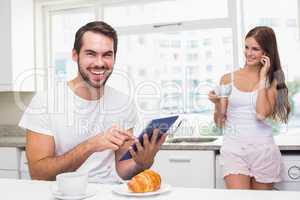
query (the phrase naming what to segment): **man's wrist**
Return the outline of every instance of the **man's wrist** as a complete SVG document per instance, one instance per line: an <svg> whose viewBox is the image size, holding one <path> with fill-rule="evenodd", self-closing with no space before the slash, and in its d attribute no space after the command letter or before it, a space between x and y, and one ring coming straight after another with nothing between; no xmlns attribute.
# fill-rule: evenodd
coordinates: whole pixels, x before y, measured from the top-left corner
<svg viewBox="0 0 300 200"><path fill-rule="evenodd" d="M153 162L149 163L143 164L136 163L136 170L139 171L143 171L147 169L151 168L151 167L153 163Z"/></svg>
<svg viewBox="0 0 300 200"><path fill-rule="evenodd" d="M96 136L93 137L87 140L85 144L87 149L87 151L90 151L88 152L93 153L97 151L98 149L97 150L97 145L95 141L95 137L98 137Z"/></svg>
<svg viewBox="0 0 300 200"><path fill-rule="evenodd" d="M134 169L134 174L137 174L145 170L146 168L145 167L141 165L136 163Z"/></svg>

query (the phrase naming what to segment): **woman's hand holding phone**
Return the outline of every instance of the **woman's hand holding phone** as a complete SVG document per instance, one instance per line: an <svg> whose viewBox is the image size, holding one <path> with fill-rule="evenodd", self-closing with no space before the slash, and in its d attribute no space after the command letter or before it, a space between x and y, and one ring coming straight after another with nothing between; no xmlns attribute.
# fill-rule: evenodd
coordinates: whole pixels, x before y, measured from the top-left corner
<svg viewBox="0 0 300 200"><path fill-rule="evenodd" d="M266 79L267 74L270 68L270 58L268 56L264 55L261 57L261 59L262 67L260 71L260 78L261 80Z"/></svg>

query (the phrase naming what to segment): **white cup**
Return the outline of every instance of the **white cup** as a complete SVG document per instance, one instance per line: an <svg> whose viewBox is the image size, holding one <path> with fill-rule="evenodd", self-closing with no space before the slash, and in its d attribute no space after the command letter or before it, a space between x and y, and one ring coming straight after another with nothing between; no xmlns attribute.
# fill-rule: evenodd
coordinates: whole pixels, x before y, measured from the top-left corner
<svg viewBox="0 0 300 200"><path fill-rule="evenodd" d="M56 180L58 189L58 192L65 196L78 196L86 194L87 187L88 183L88 175L83 173L75 172L66 172L68 173L63 173L56 176Z"/></svg>
<svg viewBox="0 0 300 200"><path fill-rule="evenodd" d="M225 98L230 96L232 89L232 85L230 84L225 84L223 85L219 85L214 88L214 91L217 96L221 98Z"/></svg>

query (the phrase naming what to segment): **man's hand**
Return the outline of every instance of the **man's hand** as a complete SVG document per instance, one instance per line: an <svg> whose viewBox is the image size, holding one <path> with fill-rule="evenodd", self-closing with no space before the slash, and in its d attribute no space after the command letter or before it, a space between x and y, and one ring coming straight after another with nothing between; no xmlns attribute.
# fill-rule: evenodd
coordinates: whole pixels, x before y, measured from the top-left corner
<svg viewBox="0 0 300 200"><path fill-rule="evenodd" d="M154 161L154 158L157 152L159 151L160 147L164 142L167 136L167 134L163 134L159 140L158 142L157 139L159 133L159 129L155 129L153 130L153 134L150 142L147 134L144 134L143 137L143 147L138 140L135 143L137 147L137 151L136 152L130 147L129 151L130 151L131 154L133 159L136 163L137 165L143 169L147 169L151 167Z"/></svg>
<svg viewBox="0 0 300 200"><path fill-rule="evenodd" d="M89 139L90 144L92 144L95 152L99 152L105 150L110 149L114 151L116 151L118 150L127 142L134 139L133 135L130 132L120 129L118 126L114 125L102 134L98 134L95 136Z"/></svg>

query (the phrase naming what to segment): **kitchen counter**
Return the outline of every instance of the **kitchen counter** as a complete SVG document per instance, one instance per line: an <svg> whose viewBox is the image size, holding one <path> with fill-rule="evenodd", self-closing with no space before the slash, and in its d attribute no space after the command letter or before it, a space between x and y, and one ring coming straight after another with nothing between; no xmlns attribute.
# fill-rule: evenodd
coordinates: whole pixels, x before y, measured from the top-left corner
<svg viewBox="0 0 300 200"><path fill-rule="evenodd" d="M17 126L13 125L1 125L0 128L0 147L17 147L24 148L26 143L25 134L25 130L22 129Z"/></svg>
<svg viewBox="0 0 300 200"><path fill-rule="evenodd" d="M189 142L171 143L166 142L162 145L161 149L168 150L211 150L216 151L214 150L219 150L222 144L222 138L220 138L212 142Z"/></svg>
<svg viewBox="0 0 300 200"><path fill-rule="evenodd" d="M26 143L25 136L25 130L13 125L9 125L3 126L3 124L0 128L0 147L15 147L24 148ZM169 143L165 142L160 149L167 150L201 150L216 151L220 150L222 143L222 137L218 137L220 138L212 142L203 142L199 143L193 142ZM275 136L275 142L279 147L281 151L300 151L300 133L299 136L287 136L285 135Z"/></svg>
<svg viewBox="0 0 300 200"><path fill-rule="evenodd" d="M222 137L219 137L218 139L212 142L203 142L199 143L195 142L191 142L171 143L167 143L169 142L164 143L164 144L161 149L168 150L212 150L216 151L220 150L220 148L222 144ZM298 136L291 136L282 135L278 136L275 136L275 141L281 151L300 151L300 135Z"/></svg>
<svg viewBox="0 0 300 200"><path fill-rule="evenodd" d="M112 192L112 190L121 191L117 185L102 184L89 184L88 188L96 190L96 195L86 199L95 200L101 199L118 200L127 200L131 199L150 200L170 200L195 199L208 198L212 200L238 200L242 199L249 200L266 200L264 199L277 200L288 199L290 200L299 199L300 192L282 191L270 191L236 190L210 189L191 188L177 187L171 187L169 192L163 194L152 196L147 197L147 196L134 197L117 195ZM55 182L41 181L22 180L6 179L0 179L1 195L1 199L5 200L14 199L18 199L23 200L27 199L34 200L49 199L47 200L54 199L52 193L52 189ZM19 190L16 193L16 188Z"/></svg>
<svg viewBox="0 0 300 200"><path fill-rule="evenodd" d="M13 137L7 136L9 137L2 137L1 135L0 140L0 147L12 147L25 148L26 142L25 136Z"/></svg>

